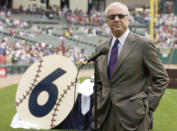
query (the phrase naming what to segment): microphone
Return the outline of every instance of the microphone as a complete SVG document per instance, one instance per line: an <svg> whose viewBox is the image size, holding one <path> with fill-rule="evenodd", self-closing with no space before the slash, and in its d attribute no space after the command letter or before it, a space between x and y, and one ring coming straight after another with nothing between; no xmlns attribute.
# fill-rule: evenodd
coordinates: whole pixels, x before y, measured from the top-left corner
<svg viewBox="0 0 177 131"><path fill-rule="evenodd" d="M99 56L104 55L105 55L109 52L109 48L107 47L103 47L99 50L100 51L90 57L87 61L83 61L85 62L81 65L81 67L92 61L96 60Z"/></svg>

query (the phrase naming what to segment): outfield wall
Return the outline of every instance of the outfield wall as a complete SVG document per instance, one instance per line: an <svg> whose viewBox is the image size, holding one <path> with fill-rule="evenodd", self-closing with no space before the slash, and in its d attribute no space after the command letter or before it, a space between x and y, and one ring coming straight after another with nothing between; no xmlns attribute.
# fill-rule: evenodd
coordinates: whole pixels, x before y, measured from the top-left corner
<svg viewBox="0 0 177 131"><path fill-rule="evenodd" d="M169 76L169 83L168 88L176 88L177 90L177 69L167 69L167 72Z"/></svg>
<svg viewBox="0 0 177 131"><path fill-rule="evenodd" d="M170 64L174 65L172 64L177 65L177 48L175 47L176 48L170 47L163 47L165 48L160 47L162 48L158 47L157 50L159 54L161 61L162 59L163 64Z"/></svg>

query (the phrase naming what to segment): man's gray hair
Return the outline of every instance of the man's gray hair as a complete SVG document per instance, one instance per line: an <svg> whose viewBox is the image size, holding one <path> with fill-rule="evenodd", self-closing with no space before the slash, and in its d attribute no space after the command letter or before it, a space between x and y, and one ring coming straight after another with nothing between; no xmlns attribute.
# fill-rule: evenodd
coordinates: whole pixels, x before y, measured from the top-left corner
<svg viewBox="0 0 177 131"><path fill-rule="evenodd" d="M124 4L120 2L114 2L110 4L109 4L105 10L105 16L106 16L110 8L114 6L119 6L123 8L127 13L127 14L130 18L130 15L127 5Z"/></svg>

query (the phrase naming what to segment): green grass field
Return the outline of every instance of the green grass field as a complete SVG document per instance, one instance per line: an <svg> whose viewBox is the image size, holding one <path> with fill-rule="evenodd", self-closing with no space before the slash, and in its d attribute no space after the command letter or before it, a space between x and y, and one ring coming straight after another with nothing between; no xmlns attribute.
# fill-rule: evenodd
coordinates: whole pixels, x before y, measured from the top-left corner
<svg viewBox="0 0 177 131"><path fill-rule="evenodd" d="M167 89L165 93L159 106L154 114L154 126L153 131L177 131L177 90L173 89ZM16 113L15 98L16 93L17 85L13 85L0 89L0 131L36 131L34 130L16 129L14 129L10 128L10 124L15 113ZM54 131L60 131L55 129L53 129L51 130ZM82 78L81 81L82 81L86 78ZM40 131L42 131L41 129Z"/></svg>

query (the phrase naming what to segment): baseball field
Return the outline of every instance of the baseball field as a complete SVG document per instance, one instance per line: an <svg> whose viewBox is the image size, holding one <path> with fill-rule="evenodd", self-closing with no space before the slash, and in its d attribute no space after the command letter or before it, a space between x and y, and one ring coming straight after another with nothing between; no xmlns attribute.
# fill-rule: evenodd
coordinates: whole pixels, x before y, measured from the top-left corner
<svg viewBox="0 0 177 131"><path fill-rule="evenodd" d="M154 114L154 121L153 130L151 131L177 131L177 90L173 89L167 89L158 108L157 109ZM10 124L14 115L16 112L15 99L17 87L18 86L17 84L13 84L13 85L8 86L0 89L0 131L27 131L24 129L14 129L10 128ZM60 131L57 129L52 129L52 131ZM81 81L82 81L87 77L83 77L82 79L81 77ZM35 131L33 130L26 130L29 131ZM41 129L40 131L42 131Z"/></svg>

